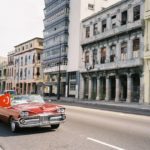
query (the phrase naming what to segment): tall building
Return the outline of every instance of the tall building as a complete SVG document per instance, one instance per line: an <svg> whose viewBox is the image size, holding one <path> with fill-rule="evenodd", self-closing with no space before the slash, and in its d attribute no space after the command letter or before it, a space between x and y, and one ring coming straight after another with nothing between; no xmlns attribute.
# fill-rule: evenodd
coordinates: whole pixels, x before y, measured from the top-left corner
<svg viewBox="0 0 150 150"><path fill-rule="evenodd" d="M42 81L42 77L41 62L41 57L43 49L43 39L38 37L33 39L32 39L19 44L15 46L14 61L14 70L13 77L14 75L15 88L19 94L38 93L40 92L38 86Z"/></svg>
<svg viewBox="0 0 150 150"><path fill-rule="evenodd" d="M149 0L145 0L145 40L144 44L145 42L144 57L144 71L145 89L144 87L145 91L144 97L145 99L145 103L146 103L150 104L150 2Z"/></svg>
<svg viewBox="0 0 150 150"><path fill-rule="evenodd" d="M123 0L87 18L82 21L82 39L81 41L82 45L82 49L81 53L82 57L82 62L80 84L80 98L84 98L109 101L112 100L116 102L122 101L130 103L131 102L144 103L144 85L143 68L144 46L144 38L143 33L144 21L143 23L144 15L144 1L138 0Z"/></svg>
<svg viewBox="0 0 150 150"><path fill-rule="evenodd" d="M110 1L100 0L45 0L45 7L44 11L45 15L44 24L44 45L43 60L45 91L45 93L52 95L55 94L55 95L59 93L64 96L69 97L67 96L72 96L77 98L79 95L79 86L80 78L79 74L80 66L80 41L81 35L80 24L82 19L100 10L101 10L115 2L119 0ZM60 92L58 91L60 86Z"/></svg>

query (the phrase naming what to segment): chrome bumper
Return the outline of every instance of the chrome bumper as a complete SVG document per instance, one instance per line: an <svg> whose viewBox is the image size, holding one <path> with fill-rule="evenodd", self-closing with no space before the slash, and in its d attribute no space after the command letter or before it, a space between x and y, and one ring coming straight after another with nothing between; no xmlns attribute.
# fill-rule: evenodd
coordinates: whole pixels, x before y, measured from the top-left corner
<svg viewBox="0 0 150 150"><path fill-rule="evenodd" d="M42 115L30 117L24 118L20 118L16 121L17 125L21 128L30 127L39 127L46 126L50 126L54 124L59 124L63 122L64 122L65 118L66 120L66 116L65 114L57 115L46 115L40 114Z"/></svg>

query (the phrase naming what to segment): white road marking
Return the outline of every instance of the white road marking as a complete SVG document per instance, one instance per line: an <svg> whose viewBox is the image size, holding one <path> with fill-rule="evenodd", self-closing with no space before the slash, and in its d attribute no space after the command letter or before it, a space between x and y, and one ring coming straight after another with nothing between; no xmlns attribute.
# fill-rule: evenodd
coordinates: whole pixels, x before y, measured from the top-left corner
<svg viewBox="0 0 150 150"><path fill-rule="evenodd" d="M88 137L87 136L87 140L88 140L101 144L114 149L117 150L125 150L125 149L112 145L98 140Z"/></svg>

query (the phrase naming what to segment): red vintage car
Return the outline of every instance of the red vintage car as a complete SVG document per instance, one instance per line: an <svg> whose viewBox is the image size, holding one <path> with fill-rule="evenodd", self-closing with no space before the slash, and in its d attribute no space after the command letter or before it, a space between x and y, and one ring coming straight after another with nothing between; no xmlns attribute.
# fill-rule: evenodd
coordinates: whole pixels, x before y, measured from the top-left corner
<svg viewBox="0 0 150 150"><path fill-rule="evenodd" d="M64 122L64 121L66 118L65 112L65 108L59 105L53 104L49 102L45 102L41 96L39 95L15 95L11 101L11 106L9 107L1 107L0 105L0 120L10 124L10 127L12 132L16 132L19 128L34 127L39 127L48 126L52 129L56 129L59 127L60 123Z"/></svg>

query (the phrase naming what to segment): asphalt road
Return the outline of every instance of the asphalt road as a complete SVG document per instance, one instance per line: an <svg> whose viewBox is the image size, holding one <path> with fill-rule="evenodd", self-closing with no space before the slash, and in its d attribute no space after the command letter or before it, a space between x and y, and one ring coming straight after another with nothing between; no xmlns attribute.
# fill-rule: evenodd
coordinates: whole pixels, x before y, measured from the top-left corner
<svg viewBox="0 0 150 150"><path fill-rule="evenodd" d="M4 149L5 150L150 150L150 117L146 116L134 115L115 112L111 112L107 111L79 107L73 106L66 106L66 110L67 116L66 122L61 125L59 129L55 131L48 128L44 128L24 129L20 130L19 133L11 133L8 126L0 122L0 150Z"/></svg>

